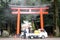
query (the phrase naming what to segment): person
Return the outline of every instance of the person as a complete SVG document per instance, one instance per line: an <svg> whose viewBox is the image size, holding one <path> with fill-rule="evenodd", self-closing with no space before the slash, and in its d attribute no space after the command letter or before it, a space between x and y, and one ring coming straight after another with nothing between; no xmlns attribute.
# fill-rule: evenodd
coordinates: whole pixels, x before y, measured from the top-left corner
<svg viewBox="0 0 60 40"><path fill-rule="evenodd" d="M26 38L26 30L24 30L24 38Z"/></svg>

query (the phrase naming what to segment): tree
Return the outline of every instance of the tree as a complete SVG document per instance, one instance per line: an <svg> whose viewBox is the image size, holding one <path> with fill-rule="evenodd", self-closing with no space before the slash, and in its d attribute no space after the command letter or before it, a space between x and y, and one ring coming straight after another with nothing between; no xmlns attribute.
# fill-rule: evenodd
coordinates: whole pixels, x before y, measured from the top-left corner
<svg viewBox="0 0 60 40"><path fill-rule="evenodd" d="M55 17L53 18L55 18L55 22L56 30L56 36L59 36L59 28L58 23L59 19L58 8L58 3L57 5L58 1L59 0L54 0L54 8L55 6L54 10L55 9L54 13Z"/></svg>
<svg viewBox="0 0 60 40"><path fill-rule="evenodd" d="M6 30L7 25L6 27L6 25L10 23L6 23L8 22L5 20L9 20L7 19L11 17L10 15L11 12L9 7L8 4L11 0L8 1L6 0L6 3L4 0L0 0L0 26L1 28ZM9 14L7 14L8 12Z"/></svg>

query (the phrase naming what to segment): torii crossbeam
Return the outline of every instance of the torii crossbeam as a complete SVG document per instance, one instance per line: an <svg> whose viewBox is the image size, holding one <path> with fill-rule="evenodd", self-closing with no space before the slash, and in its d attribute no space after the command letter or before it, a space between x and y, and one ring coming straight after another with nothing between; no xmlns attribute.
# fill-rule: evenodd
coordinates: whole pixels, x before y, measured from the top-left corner
<svg viewBox="0 0 60 40"><path fill-rule="evenodd" d="M20 18L21 20L20 15L21 14L40 14L40 23L42 31L44 28L43 16L44 14L48 14L49 13L44 11L48 9L48 7L43 7L45 8L10 8L13 10L18 10L15 12L13 11L12 14L17 14L17 29L15 30L17 30L16 34L20 34ZM27 12L23 12L20 10L30 10ZM34 11L33 13L32 10L40 10L38 12Z"/></svg>

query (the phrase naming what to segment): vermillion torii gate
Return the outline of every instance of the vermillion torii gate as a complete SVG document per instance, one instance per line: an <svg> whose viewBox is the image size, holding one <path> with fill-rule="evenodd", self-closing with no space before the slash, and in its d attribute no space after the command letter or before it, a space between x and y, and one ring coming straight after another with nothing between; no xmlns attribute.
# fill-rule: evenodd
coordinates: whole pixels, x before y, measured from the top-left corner
<svg viewBox="0 0 60 40"><path fill-rule="evenodd" d="M43 15L43 14L47 14L49 13L44 11L47 9L48 9L48 7L44 7L44 8L10 8L13 10L18 10L15 12L13 11L12 14L17 14L17 30L16 28L17 32L15 33L19 34L21 28L20 27L20 21L21 17L20 19L20 14L40 14L40 23L42 31L44 28ZM29 12L21 12L22 9L25 10L29 10ZM34 11L36 12L32 12L32 10L38 10L36 9L40 10L38 12Z"/></svg>

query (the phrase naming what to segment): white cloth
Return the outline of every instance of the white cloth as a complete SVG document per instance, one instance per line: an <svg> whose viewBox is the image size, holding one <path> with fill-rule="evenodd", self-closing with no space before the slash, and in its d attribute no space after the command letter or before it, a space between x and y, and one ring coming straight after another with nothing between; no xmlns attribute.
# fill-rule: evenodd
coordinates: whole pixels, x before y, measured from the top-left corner
<svg viewBox="0 0 60 40"><path fill-rule="evenodd" d="M26 29L26 33L29 33L29 29Z"/></svg>

